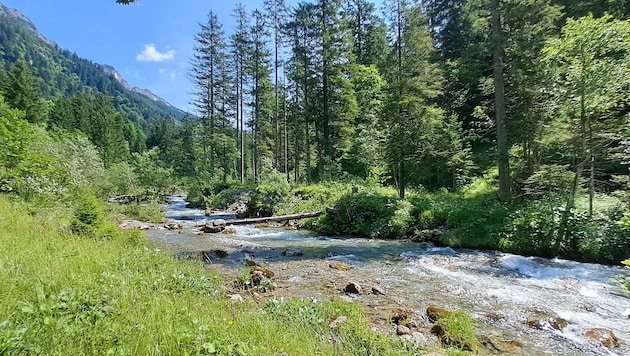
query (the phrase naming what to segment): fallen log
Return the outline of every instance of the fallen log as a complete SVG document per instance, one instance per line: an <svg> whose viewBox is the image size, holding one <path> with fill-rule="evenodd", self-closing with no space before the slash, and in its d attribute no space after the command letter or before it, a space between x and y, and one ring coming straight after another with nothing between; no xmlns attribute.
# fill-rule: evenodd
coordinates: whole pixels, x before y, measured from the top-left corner
<svg viewBox="0 0 630 356"><path fill-rule="evenodd" d="M254 218L247 218L243 219L227 220L226 223L228 225L237 225L254 224L270 222L274 222L292 220L296 220L315 217L320 215L324 213L320 211L318 212L309 212L296 214L277 216L266 217Z"/></svg>

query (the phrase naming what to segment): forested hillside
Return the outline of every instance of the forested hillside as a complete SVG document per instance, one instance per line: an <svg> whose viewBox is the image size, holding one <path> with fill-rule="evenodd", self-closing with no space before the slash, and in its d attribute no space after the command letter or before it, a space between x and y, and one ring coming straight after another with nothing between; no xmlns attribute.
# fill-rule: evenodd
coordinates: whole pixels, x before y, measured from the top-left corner
<svg viewBox="0 0 630 356"><path fill-rule="evenodd" d="M93 95L106 92L111 95L116 109L123 113L125 117L143 129L147 130L152 119L168 116L176 120L180 120L185 116L184 112L162 101L155 100L129 87L112 67L95 63L79 57L69 49L62 49L39 33L30 20L17 12L0 4L0 69L9 70L13 64L22 59L28 64L36 80L37 86L43 97L50 100L71 96L80 93L88 95Z"/></svg>

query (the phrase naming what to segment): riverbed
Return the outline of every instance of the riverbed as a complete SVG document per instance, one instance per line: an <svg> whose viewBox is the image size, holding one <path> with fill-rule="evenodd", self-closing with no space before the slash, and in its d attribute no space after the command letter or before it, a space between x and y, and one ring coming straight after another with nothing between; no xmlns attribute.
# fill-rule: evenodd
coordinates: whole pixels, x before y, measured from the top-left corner
<svg viewBox="0 0 630 356"><path fill-rule="evenodd" d="M429 334L429 324L423 311L430 305L451 309L464 309L474 317L480 334L519 346L503 353L531 355L630 355L630 299L609 279L625 272L619 267L582 263L564 260L522 256L490 251L445 248L405 241L377 240L359 238L320 236L307 231L277 228L258 228L254 226L234 226L231 234L202 234L196 225L214 218L230 219L230 215L204 216L203 210L187 209L184 197L173 197L165 207L168 221L181 224L182 230L152 229L147 231L147 236L160 247L180 256L202 254L207 267L223 274L228 281L238 276L246 268L245 261L250 260L273 271L277 290L256 296L260 298L286 298L294 296L321 299L339 298L361 304L375 329L395 335L396 327L388 321L395 309L410 310L418 320L417 333L407 336L411 341L433 345L437 341ZM611 349L584 335L591 329L605 329L613 332L621 343ZM364 287L361 294L344 293L343 289L350 281ZM342 271L328 267L333 260L352 266L352 270ZM557 326L554 320L566 320L566 325ZM540 323L530 321L545 314ZM374 287L385 295L369 292Z"/></svg>

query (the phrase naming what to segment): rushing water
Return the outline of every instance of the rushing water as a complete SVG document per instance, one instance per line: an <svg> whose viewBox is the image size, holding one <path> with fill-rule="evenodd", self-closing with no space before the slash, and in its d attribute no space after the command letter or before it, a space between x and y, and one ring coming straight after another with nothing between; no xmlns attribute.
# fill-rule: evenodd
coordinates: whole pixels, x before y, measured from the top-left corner
<svg viewBox="0 0 630 356"><path fill-rule="evenodd" d="M155 230L148 232L149 238L176 251L199 251L212 250L217 239L229 239L238 251L233 258L234 264L248 254L256 253L259 259L284 259L277 251L295 248L304 252L300 259L339 260L354 266L355 278L377 284L387 290L407 307L421 310L430 304L452 309L459 308L467 310L488 329L502 330L503 334L523 342L523 354L584 355L630 355L630 299L619 292L618 285L608 279L623 274L622 268L562 260L520 256L491 251L443 248L409 242L319 236L308 232L276 229L259 229L252 226L236 226L236 233L229 235L199 235L194 224L207 220L202 211L186 208L182 197L172 197L166 208L168 220L184 224L184 229L179 231ZM526 319L536 313L548 313L569 321L568 325L561 330L550 328L535 329L526 324ZM611 330L623 343L618 347L609 349L585 337L585 331L592 328L605 328ZM212 216L211 218L229 218L229 216Z"/></svg>

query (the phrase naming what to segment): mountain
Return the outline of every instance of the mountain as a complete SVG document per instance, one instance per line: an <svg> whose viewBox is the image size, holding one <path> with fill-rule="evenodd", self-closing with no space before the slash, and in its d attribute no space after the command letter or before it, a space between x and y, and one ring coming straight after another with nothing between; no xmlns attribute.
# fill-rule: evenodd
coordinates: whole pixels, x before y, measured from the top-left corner
<svg viewBox="0 0 630 356"><path fill-rule="evenodd" d="M173 106L169 102L150 91L150 90L137 87L131 87L125 79L120 74L114 67L107 65L103 65L103 69L106 73L111 75L126 89L133 92L143 95L156 102L159 102L163 104L169 106Z"/></svg>
<svg viewBox="0 0 630 356"><path fill-rule="evenodd" d="M112 96L114 104L118 110L125 114L127 118L145 130L149 127L151 121L159 118L168 116L178 121L188 114L173 106L163 99L148 90L130 86L113 66L94 63L86 59L81 58L69 50L60 48L56 43L48 39L39 32L31 20L16 10L11 9L0 3L0 69L8 70L15 61L22 58L29 64L34 75L37 79L40 91L47 98L52 99L58 97L71 96L77 93L94 94L98 92L106 92Z"/></svg>

